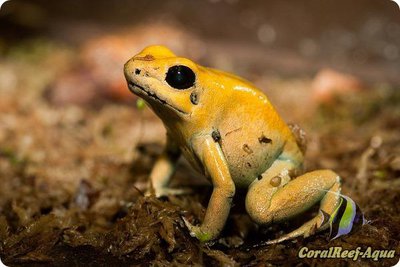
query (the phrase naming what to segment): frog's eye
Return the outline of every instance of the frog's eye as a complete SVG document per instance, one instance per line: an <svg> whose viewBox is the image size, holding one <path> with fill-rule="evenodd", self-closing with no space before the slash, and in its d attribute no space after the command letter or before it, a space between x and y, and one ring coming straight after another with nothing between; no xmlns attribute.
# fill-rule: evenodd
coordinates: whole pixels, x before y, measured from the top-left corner
<svg viewBox="0 0 400 267"><path fill-rule="evenodd" d="M167 73L166 76L166 82L172 87L178 89L186 89L193 86L195 81L195 74L189 67L181 65L177 65L169 68Z"/></svg>

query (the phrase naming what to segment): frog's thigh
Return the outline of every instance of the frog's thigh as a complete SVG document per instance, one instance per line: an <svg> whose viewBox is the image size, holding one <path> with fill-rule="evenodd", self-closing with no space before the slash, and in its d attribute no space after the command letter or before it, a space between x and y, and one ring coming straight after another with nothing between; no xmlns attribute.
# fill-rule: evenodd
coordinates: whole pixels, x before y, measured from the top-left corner
<svg viewBox="0 0 400 267"><path fill-rule="evenodd" d="M340 179L337 174L329 170L318 170L302 175L282 186L274 191L273 186L278 184L276 178L272 178L258 181L254 183L250 186L248 194L246 198L246 207L247 211L254 221L260 224L266 224L284 220L297 215L306 210L322 199L321 209L328 214L332 214L338 202L338 194L328 193L328 191L332 191L336 193L340 193ZM313 220L318 223L317 227L321 226L323 219L321 216L321 220Z"/></svg>

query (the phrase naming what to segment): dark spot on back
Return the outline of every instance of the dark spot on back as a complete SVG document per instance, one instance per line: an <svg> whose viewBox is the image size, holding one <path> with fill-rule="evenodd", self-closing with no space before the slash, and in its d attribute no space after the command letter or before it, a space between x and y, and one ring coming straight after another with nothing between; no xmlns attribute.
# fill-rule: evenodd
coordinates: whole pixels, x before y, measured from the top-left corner
<svg viewBox="0 0 400 267"><path fill-rule="evenodd" d="M135 69L135 74L138 75L142 72L141 71L140 69Z"/></svg>
<svg viewBox="0 0 400 267"><path fill-rule="evenodd" d="M263 135L262 136L258 138L259 143L264 143L269 144L267 143L272 143L272 140L268 138Z"/></svg>
<svg viewBox="0 0 400 267"><path fill-rule="evenodd" d="M218 130L214 130L212 133L212 137L215 142L219 142L221 140L221 136Z"/></svg>
<svg viewBox="0 0 400 267"><path fill-rule="evenodd" d="M257 179L258 177L258 180L261 180L263 178L262 175L258 175Z"/></svg>
<svg viewBox="0 0 400 267"><path fill-rule="evenodd" d="M253 153L253 150L246 144L244 144L242 148L246 153L251 154Z"/></svg>
<svg viewBox="0 0 400 267"><path fill-rule="evenodd" d="M252 165L248 162L245 164L249 167L252 167Z"/></svg>
<svg viewBox="0 0 400 267"><path fill-rule="evenodd" d="M232 130L226 133L225 136L227 136L232 133L236 132L242 129L242 127L241 127L239 128L238 128L234 130Z"/></svg>

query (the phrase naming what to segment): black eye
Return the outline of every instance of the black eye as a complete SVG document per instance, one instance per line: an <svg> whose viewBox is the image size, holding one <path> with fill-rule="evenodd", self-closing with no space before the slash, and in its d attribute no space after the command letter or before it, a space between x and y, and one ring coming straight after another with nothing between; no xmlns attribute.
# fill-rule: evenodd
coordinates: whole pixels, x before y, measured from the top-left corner
<svg viewBox="0 0 400 267"><path fill-rule="evenodd" d="M193 71L188 67L181 65L177 65L169 68L166 76L166 80L169 85L174 88L179 89L186 89L193 86L195 81L195 75Z"/></svg>

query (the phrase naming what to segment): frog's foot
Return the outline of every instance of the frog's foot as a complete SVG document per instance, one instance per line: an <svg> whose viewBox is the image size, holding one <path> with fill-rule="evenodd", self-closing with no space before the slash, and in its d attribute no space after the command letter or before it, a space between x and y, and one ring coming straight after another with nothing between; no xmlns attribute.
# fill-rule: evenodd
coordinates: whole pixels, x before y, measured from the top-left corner
<svg viewBox="0 0 400 267"><path fill-rule="evenodd" d="M149 196L153 195L158 198L165 196L172 195L178 195L189 194L193 192L191 189L187 188L177 189L179 188L170 188L164 187L166 188L160 188L153 190L155 189L150 189L145 192L145 196Z"/></svg>
<svg viewBox="0 0 400 267"><path fill-rule="evenodd" d="M271 186L277 186L276 183L271 183L271 179L264 181L262 179L252 184L246 198L246 209L253 220L260 224L267 224L286 220L303 212L319 201L321 201L319 214L315 217L294 231L274 240L269 241L265 244L272 244L277 243L300 236L308 237L318 231L324 230L329 227L327 220L334 212L339 203L340 183L340 177L335 173L328 170L320 170L304 174L289 182L276 190L271 190Z"/></svg>
<svg viewBox="0 0 400 267"><path fill-rule="evenodd" d="M195 226L190 223L185 217L182 217L186 226L189 230L192 237L196 237L199 241L203 242L207 242L211 240L212 239L212 235L201 230L202 229L198 226Z"/></svg>
<svg viewBox="0 0 400 267"><path fill-rule="evenodd" d="M299 228L295 230L276 239L264 242L262 245L276 244L281 242L295 238L301 236L305 237L305 238L312 235L316 232L325 229L324 226L318 228L319 222L324 220L324 218L319 218L321 217L317 216L304 224Z"/></svg>

